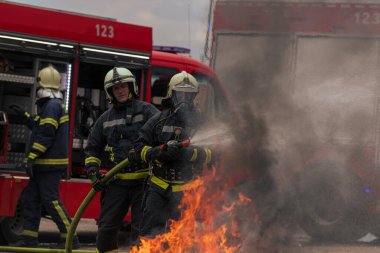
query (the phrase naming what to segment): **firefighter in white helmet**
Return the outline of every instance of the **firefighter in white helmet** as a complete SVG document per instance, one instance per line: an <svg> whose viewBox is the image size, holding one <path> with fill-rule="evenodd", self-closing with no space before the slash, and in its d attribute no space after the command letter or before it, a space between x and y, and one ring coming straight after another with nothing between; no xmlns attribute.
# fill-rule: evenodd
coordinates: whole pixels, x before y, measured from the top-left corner
<svg viewBox="0 0 380 253"><path fill-rule="evenodd" d="M131 163L128 167L124 168L116 175L116 179L111 182L106 186L101 184L99 180L102 176L99 170L100 166L105 167L109 164L109 169L119 163L126 158L137 136L139 130L158 110L152 105L138 99L138 88L135 77L127 68L119 67L115 67L106 74L104 81L104 88L108 99L112 106L98 118L88 138L88 144L85 150L86 157L85 162L88 176L93 184L93 188L98 191L102 191L102 203L98 223L97 248L97 252L115 252L118 248L118 231L120 230L124 217L131 206L131 235L132 243L136 241L142 214L141 205L143 190L143 183L148 174L148 165L141 163ZM107 161L101 160L103 152L107 146L108 151Z"/></svg>
<svg viewBox="0 0 380 253"><path fill-rule="evenodd" d="M59 197L59 185L61 177L67 171L68 159L69 118L63 107L62 94L60 90L61 86L61 74L51 65L39 71L37 93L37 116L31 117L28 112L23 112L21 108L14 106L10 107L25 118L28 126L32 131L30 145L24 166L26 171L30 178L29 182L24 192L24 222L20 240L12 246L32 247L38 245L38 233L41 217L42 207L56 224L60 232L60 242L52 248L64 248L67 235L71 219ZM73 237L73 248L79 248L78 236Z"/></svg>
<svg viewBox="0 0 380 253"><path fill-rule="evenodd" d="M165 108L160 114L156 115L145 124L140 131L139 136L135 144L135 152L130 152L128 158L131 160L141 160L149 163L153 166L151 175L147 182L143 205L144 207L142 223L140 229L140 236L145 237L152 237L165 231L168 219L179 219L180 212L178 206L183 195L182 191L184 185L192 180L197 176L201 175L203 166L206 164L210 165L214 162L212 153L209 148L193 146L185 147L182 144L192 137L201 122L201 118L198 110L194 105L194 100L199 90L198 84L195 78L189 73L182 71L171 78L168 87L167 95L163 103Z"/></svg>

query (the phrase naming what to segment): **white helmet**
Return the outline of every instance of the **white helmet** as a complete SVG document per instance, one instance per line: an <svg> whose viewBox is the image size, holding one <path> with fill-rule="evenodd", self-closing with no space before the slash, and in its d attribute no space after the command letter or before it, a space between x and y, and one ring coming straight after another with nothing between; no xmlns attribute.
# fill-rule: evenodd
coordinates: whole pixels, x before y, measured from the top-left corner
<svg viewBox="0 0 380 253"><path fill-rule="evenodd" d="M47 67L46 67L39 71L38 78L38 82L40 87L45 89L47 88L56 90L60 90L61 86L61 76L59 72L52 66L51 65Z"/></svg>
<svg viewBox="0 0 380 253"><path fill-rule="evenodd" d="M190 74L185 71L182 71L182 72L174 75L170 80L168 89L166 99L171 98L175 106L176 106L181 103L192 103L199 90L199 86L197 80Z"/></svg>
<svg viewBox="0 0 380 253"><path fill-rule="evenodd" d="M104 88L107 95L107 97L112 103L113 99L112 92L109 91L110 88L117 84L124 83L130 83L129 88L132 93L135 97L138 97L138 89L135 78L131 71L126 68L120 67L115 67L107 73L104 80Z"/></svg>

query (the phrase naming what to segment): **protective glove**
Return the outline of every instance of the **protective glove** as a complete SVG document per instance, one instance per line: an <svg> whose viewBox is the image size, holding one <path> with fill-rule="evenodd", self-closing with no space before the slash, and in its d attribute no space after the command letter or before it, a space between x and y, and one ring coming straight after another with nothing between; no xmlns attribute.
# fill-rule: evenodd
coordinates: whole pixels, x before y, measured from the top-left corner
<svg viewBox="0 0 380 253"><path fill-rule="evenodd" d="M136 164L140 162L141 161L141 157L139 156L135 150L136 149L132 149L128 152L128 156L127 157L130 164Z"/></svg>
<svg viewBox="0 0 380 253"><path fill-rule="evenodd" d="M201 164L205 163L210 167L215 164L217 160L218 160L220 155L216 151L206 147L192 146L191 146L184 149L185 154L184 156L184 160L187 161L191 161L201 165Z"/></svg>
<svg viewBox="0 0 380 253"><path fill-rule="evenodd" d="M19 105L13 104L9 106L9 109L15 113L16 114L20 116L25 116L25 112Z"/></svg>
<svg viewBox="0 0 380 253"><path fill-rule="evenodd" d="M164 163L173 161L180 160L183 154L183 150L177 146L173 145L168 145L167 147L163 149L159 146L152 148L151 149L147 151L147 154L148 160L152 161L153 160L157 160Z"/></svg>
<svg viewBox="0 0 380 253"><path fill-rule="evenodd" d="M30 178L33 178L34 177L33 168L34 160L30 159L27 158L23 165L23 166L25 170L25 171Z"/></svg>
<svg viewBox="0 0 380 253"><path fill-rule="evenodd" d="M21 123L27 125L28 127L28 128L32 129L34 125L34 120L30 117L29 113L28 113L25 111L19 106L15 104L11 105L8 108L12 111L18 116L20 117Z"/></svg>
<svg viewBox="0 0 380 253"><path fill-rule="evenodd" d="M105 184L101 182L101 180L104 176L99 172L98 168L92 167L90 167L87 171L88 178L89 178L92 184L94 190L98 192L98 191L102 191L105 190L106 186Z"/></svg>
<svg viewBox="0 0 380 253"><path fill-rule="evenodd" d="M221 150L219 149L213 148L215 149L208 149L211 151L210 158L210 159L207 164L210 169L213 165L214 165L220 160L221 154Z"/></svg>

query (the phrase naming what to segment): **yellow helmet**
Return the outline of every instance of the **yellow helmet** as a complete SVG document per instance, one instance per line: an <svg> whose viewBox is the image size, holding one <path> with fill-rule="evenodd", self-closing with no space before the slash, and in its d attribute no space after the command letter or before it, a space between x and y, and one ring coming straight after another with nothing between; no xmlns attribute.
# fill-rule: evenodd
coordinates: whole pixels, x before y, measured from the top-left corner
<svg viewBox="0 0 380 253"><path fill-rule="evenodd" d="M172 106L176 108L194 105L194 100L199 90L198 83L196 79L190 74L185 71L183 71L177 74L176 74L170 79L169 83L166 98L165 96L164 101L171 101Z"/></svg>
<svg viewBox="0 0 380 253"><path fill-rule="evenodd" d="M109 89L113 86L120 83L130 83L133 85L129 86L130 90L135 97L138 97L138 86L137 86L135 78L131 71L126 68L120 67L115 67L107 73L104 80L104 88L108 99L112 102L113 98L112 93L109 92Z"/></svg>
<svg viewBox="0 0 380 253"><path fill-rule="evenodd" d="M199 90L199 86L197 80L190 74L185 71L181 71L183 72L174 75L170 80L166 98L171 98L173 95L173 91L183 92L190 93L194 93L194 97L198 92Z"/></svg>
<svg viewBox="0 0 380 253"><path fill-rule="evenodd" d="M38 78L38 82L41 88L48 88L58 90L60 90L61 86L61 76L59 72L52 66L48 66L39 71Z"/></svg>

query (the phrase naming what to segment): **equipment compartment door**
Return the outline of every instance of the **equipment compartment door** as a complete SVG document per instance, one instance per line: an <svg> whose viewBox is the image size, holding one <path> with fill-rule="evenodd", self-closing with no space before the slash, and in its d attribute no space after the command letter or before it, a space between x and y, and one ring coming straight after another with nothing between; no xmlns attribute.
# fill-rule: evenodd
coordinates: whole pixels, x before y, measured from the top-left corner
<svg viewBox="0 0 380 253"><path fill-rule="evenodd" d="M293 96L299 108L303 108L305 115L309 115L308 119L311 127L310 134L315 134L318 139L328 143L365 146L374 146L375 139L376 119L375 110L379 71L378 64L379 41L375 39L368 39L321 37L301 37L297 39L296 65L294 79Z"/></svg>

